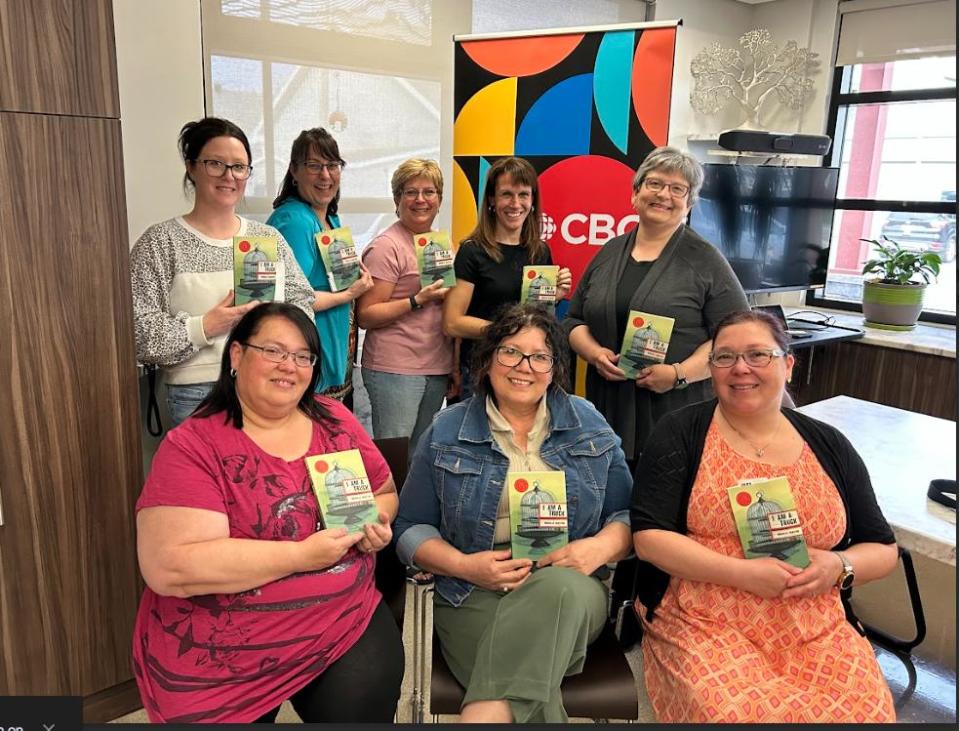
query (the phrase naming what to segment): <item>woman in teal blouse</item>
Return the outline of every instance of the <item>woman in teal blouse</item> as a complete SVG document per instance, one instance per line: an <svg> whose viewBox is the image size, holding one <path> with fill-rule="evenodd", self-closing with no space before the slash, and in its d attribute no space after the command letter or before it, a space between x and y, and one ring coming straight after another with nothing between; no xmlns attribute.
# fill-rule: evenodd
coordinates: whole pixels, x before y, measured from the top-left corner
<svg viewBox="0 0 959 731"><path fill-rule="evenodd" d="M353 301L373 286L372 278L361 264L362 276L347 289L339 292L331 292L326 269L318 252L314 236L319 231L341 227L338 211L341 171L345 164L334 139L323 127L301 131L292 144L289 166L268 222L280 231L290 246L301 268L315 291L314 309L316 326L321 344L320 376L316 391L340 400L352 409L352 364L355 358L356 342Z"/></svg>

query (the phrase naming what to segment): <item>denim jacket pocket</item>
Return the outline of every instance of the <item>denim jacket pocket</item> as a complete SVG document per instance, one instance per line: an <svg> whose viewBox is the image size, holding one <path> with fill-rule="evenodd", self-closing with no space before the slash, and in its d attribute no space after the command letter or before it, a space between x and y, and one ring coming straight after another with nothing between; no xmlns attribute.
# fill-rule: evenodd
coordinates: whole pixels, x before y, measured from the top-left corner
<svg viewBox="0 0 959 731"><path fill-rule="evenodd" d="M447 536L450 543L463 551L459 534L464 525L464 509L470 504L471 499L481 480L483 460L460 450L438 450L434 459L441 503L442 526L440 531Z"/></svg>

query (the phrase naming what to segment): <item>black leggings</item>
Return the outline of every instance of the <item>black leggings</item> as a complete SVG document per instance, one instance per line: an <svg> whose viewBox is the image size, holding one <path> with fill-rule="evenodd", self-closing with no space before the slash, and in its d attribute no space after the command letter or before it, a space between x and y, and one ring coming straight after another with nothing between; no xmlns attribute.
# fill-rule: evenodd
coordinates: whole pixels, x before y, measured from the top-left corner
<svg viewBox="0 0 959 731"><path fill-rule="evenodd" d="M341 657L316 678L289 699L303 723L350 722L373 722L392 723L395 714L405 667L405 658L401 634L391 613L382 600L374 612L367 628L354 645ZM258 718L254 723L274 723L280 706Z"/></svg>

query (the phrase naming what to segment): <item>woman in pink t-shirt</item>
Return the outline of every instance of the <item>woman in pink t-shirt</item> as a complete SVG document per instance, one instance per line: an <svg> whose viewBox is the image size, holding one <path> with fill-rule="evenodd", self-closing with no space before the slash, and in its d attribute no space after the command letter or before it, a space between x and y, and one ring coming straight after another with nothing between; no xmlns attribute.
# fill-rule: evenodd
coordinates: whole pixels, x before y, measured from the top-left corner
<svg viewBox="0 0 959 731"><path fill-rule="evenodd" d="M376 438L409 436L411 455L419 438L441 406L451 385L449 381L453 371L453 342L442 331L442 304L448 290L440 280L422 288L414 247L414 236L430 231L442 200L443 180L439 165L433 160L410 159L402 163L393 174L391 183L398 221L379 234L363 251L363 261L373 278L374 286L357 300L357 321L366 331L362 355L362 376L371 404L373 431Z"/></svg>
<svg viewBox="0 0 959 731"><path fill-rule="evenodd" d="M168 434L161 444L137 505L138 557L146 587L137 615L133 646L134 670L144 706L152 722L230 722L273 721L281 703L289 698L304 722L392 721L403 675L403 649L399 631L374 584L375 553L389 543L398 503L394 482L385 461L357 421L341 403L314 394L321 345L312 322L298 308L277 302L255 307L238 322L226 342L218 381L194 415ZM358 448L379 510L379 521L349 535L345 529L320 529L320 516L303 457Z"/></svg>

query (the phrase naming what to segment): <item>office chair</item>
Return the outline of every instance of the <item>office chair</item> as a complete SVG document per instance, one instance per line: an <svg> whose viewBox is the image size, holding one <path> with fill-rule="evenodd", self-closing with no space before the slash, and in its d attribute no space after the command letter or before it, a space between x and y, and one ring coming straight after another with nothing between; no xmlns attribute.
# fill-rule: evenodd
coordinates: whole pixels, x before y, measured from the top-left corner
<svg viewBox="0 0 959 731"><path fill-rule="evenodd" d="M431 590L430 581L418 578L416 572L403 565L396 554L395 547L392 543L377 554L375 581L402 633L404 624L406 596L406 586L409 584ZM425 600L425 591L421 589L413 592L413 679L410 702L412 719L423 719L423 690L425 681ZM408 453L409 439L404 437L373 440L390 468L398 494L405 482L408 470Z"/></svg>
<svg viewBox="0 0 959 731"><path fill-rule="evenodd" d="M565 678L561 686L564 707L570 717L601 719L620 719L632 722L639 717L639 700L635 678L611 625L607 623L597 640L589 647L583 670L580 674ZM458 715L466 692L452 674L440 650L440 642L434 630L432 646L432 664L430 678L430 712L435 723L440 715ZM415 621L425 627L425 596L433 587L421 586L414 591L421 596L421 616ZM416 722L423 722L423 714L413 717ZM628 558L619 564L628 563ZM421 677L425 678L425 669Z"/></svg>

